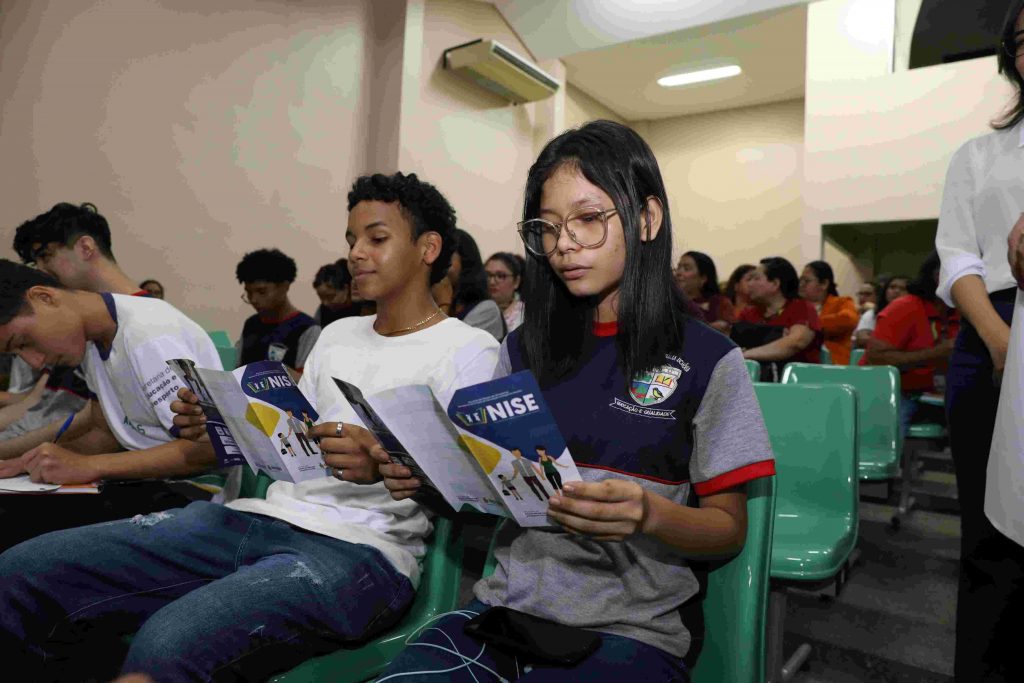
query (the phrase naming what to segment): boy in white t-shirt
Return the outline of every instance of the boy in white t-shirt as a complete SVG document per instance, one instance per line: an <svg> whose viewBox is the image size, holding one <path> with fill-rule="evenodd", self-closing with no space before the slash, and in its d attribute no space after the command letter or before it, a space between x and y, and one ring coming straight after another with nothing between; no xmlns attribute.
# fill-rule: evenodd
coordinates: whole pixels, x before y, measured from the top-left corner
<svg viewBox="0 0 1024 683"><path fill-rule="evenodd" d="M151 298L68 290L44 272L0 259L0 349L16 353L34 369L55 365L76 366L85 361L87 383L96 396L87 415L79 412L58 443L45 442L18 457L0 463L0 478L28 472L35 481L65 484L87 483L104 479L124 479L186 475L207 469L216 462L211 447L178 438L169 405L174 400L179 383L164 361L170 358L192 358L199 366L220 368L219 357L208 333L168 303Z"/></svg>
<svg viewBox="0 0 1024 683"><path fill-rule="evenodd" d="M444 316L430 296L430 284L444 278L454 250L455 211L435 188L410 175L360 177L349 196L349 264L361 293L377 302L378 316L341 320L324 331L308 357L300 386L320 414L321 423L311 430L335 476L299 484L275 481L264 500L240 499L221 505L198 501L181 510L41 537L0 555L0 654L12 668L36 673L45 661L52 676L69 659L68 642L82 647L81 633L116 616L122 633L138 629L121 672L144 672L165 680L206 680L223 677L261 681L314 655L369 637L396 622L412 601L431 521L417 502L393 500L383 485L370 451L380 448L336 387L333 376L351 382L369 393L410 383L426 383L445 402L460 387L491 379L499 348L492 336ZM192 393L184 390L174 406L182 436L195 439L204 434L201 412ZM77 672L85 657L71 663Z"/></svg>

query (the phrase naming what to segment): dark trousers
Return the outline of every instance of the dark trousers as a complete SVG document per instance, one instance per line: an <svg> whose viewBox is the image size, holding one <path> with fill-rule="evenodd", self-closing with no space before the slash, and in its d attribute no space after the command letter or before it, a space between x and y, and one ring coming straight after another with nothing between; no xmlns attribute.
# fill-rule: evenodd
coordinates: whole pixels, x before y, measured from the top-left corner
<svg viewBox="0 0 1024 683"><path fill-rule="evenodd" d="M12 494L0 495L0 552L25 541L50 532L116 520L184 506L196 499L209 499L209 494L187 484L171 484L161 481L138 481L107 485L97 494Z"/></svg>
<svg viewBox="0 0 1024 683"><path fill-rule="evenodd" d="M946 401L951 449L956 471L961 517L961 551L956 626L955 680L965 682L1024 680L1024 660L1020 656L1020 638L1017 631L1024 606L1024 549L997 531L984 514L986 473L999 394L993 379L993 366L990 355L976 330L964 319L949 366ZM1013 310L1013 289L992 294L993 307L1008 324Z"/></svg>

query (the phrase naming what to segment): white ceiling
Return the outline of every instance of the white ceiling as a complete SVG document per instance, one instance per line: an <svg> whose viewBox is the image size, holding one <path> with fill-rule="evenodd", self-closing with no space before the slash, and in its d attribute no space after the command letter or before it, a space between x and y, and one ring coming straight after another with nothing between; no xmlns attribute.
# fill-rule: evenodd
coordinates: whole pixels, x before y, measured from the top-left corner
<svg viewBox="0 0 1024 683"><path fill-rule="evenodd" d="M535 0L491 0L537 59L560 58L566 65L568 81L627 120L649 120L800 98L804 94L806 39L806 4L808 0ZM743 69L742 75L723 80L666 89L655 82L660 76L735 63Z"/></svg>
<svg viewBox="0 0 1024 683"><path fill-rule="evenodd" d="M811 0L491 0L537 59L557 58L583 51L682 30L792 5L805 4Z"/></svg>
<svg viewBox="0 0 1024 683"><path fill-rule="evenodd" d="M622 44L563 57L568 81L627 120L650 120L801 98L804 93L806 53L806 5L792 7ZM680 72L723 66L736 63L743 70L740 75L722 80L669 88L656 84L658 78Z"/></svg>

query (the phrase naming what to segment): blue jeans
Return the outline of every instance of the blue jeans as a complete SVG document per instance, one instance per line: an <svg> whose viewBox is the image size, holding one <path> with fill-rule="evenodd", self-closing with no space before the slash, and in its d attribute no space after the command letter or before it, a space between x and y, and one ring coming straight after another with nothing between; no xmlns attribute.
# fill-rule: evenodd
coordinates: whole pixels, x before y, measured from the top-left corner
<svg viewBox="0 0 1024 683"><path fill-rule="evenodd" d="M669 681L687 682L689 678L681 658L636 640L611 634L601 634L601 644L595 652L573 667L533 666L497 651L490 645L483 645L463 633L463 625L469 618L487 609L488 605L474 599L459 613L449 613L423 629L415 641L409 644L378 679L377 683L392 681L396 683L438 683L449 681L471 683L491 683L499 680L496 673L510 680L524 680L533 683L565 683L569 681L642 681L646 683L659 683Z"/></svg>
<svg viewBox="0 0 1024 683"><path fill-rule="evenodd" d="M25 680L80 680L82 665L94 658L106 638L136 632L121 671L148 673L158 681L264 679L348 642L361 641L397 622L415 594L410 583L375 549L300 530L278 519L236 511L208 502L194 502L187 507L119 521L51 533L21 544L0 555L0 654L9 670L26 672Z"/></svg>

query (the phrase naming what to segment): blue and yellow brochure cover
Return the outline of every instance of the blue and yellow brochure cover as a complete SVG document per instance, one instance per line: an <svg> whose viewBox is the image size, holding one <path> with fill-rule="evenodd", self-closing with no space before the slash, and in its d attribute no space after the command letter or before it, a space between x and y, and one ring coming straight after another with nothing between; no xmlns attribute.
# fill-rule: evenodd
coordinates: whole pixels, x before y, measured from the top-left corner
<svg viewBox="0 0 1024 683"><path fill-rule="evenodd" d="M221 467L227 467L247 462L254 471L262 471L274 479L296 483L329 475L317 443L307 432L320 418L280 362L264 361L249 364L233 371L220 371L196 367L190 359L175 359L167 362L184 383L196 394L207 418L207 431Z"/></svg>
<svg viewBox="0 0 1024 683"><path fill-rule="evenodd" d="M335 378L336 383L359 417L396 462L408 466L422 483L418 499L442 498L455 510L470 510L512 518L523 527L543 527L553 525L547 517L548 498L562 487L563 482L581 480L578 471L531 372L527 371L455 391L449 406L443 406L427 385L400 386L366 396L356 386Z"/></svg>

